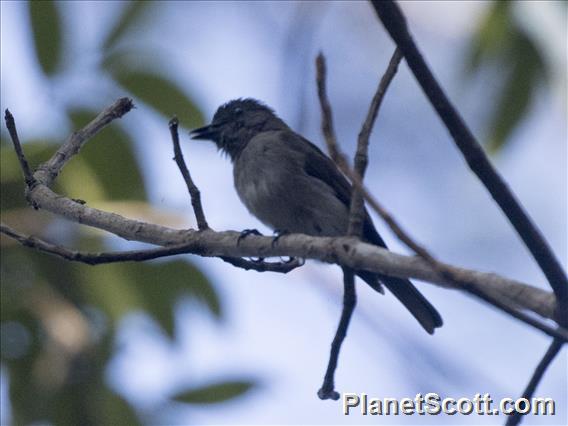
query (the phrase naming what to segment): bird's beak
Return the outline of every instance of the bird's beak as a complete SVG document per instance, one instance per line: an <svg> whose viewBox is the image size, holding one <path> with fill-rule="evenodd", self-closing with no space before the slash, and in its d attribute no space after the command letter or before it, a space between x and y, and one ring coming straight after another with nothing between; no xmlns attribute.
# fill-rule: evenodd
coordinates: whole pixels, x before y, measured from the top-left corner
<svg viewBox="0 0 568 426"><path fill-rule="evenodd" d="M215 140L219 134L219 126L211 124L200 128L195 129L189 132L192 139L209 140Z"/></svg>

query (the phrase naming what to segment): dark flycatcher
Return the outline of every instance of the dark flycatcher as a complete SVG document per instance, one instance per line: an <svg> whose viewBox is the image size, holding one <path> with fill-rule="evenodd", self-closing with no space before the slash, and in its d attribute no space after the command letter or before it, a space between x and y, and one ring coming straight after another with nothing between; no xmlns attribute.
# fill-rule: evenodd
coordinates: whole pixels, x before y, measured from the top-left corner
<svg viewBox="0 0 568 426"><path fill-rule="evenodd" d="M254 99L237 99L222 105L216 112L210 125L191 131L192 139L212 140L220 150L228 154L233 164L234 183L239 196L250 212L268 226L281 232L300 233L316 236L342 236L347 234L352 186L329 157L313 144L292 130L268 107ZM382 292L380 281L400 300L428 333L432 334L443 322L438 312L408 280L383 276L365 271L356 271L358 275L374 289ZM369 214L365 212L363 241L382 247L387 247L374 227Z"/></svg>

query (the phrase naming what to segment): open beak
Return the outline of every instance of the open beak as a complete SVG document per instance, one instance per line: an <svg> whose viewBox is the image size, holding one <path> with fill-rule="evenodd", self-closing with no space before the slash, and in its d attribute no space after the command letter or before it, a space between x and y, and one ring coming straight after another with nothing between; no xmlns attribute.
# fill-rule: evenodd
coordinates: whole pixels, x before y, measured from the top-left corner
<svg viewBox="0 0 568 426"><path fill-rule="evenodd" d="M211 124L200 128L195 129L189 132L192 139L207 140L215 140L219 134L219 126Z"/></svg>

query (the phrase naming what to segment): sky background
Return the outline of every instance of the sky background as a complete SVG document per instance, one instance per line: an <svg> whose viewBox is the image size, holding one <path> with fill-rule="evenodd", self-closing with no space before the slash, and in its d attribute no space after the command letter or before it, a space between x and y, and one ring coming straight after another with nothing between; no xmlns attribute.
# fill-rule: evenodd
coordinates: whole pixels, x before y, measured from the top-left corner
<svg viewBox="0 0 568 426"><path fill-rule="evenodd" d="M317 399L341 307L342 288L340 268L313 262L286 275L240 271L217 259L191 258L211 278L222 299L226 319L221 325L204 316L197 305L181 302L176 308L180 334L175 347L166 345L155 325L143 315L131 315L125 320L119 337L121 349L108 370L108 380L125 396L148 413L177 388L206 378L249 375L262 384L245 397L222 405L171 408L168 421L174 424L503 424L503 419L474 416L384 417L342 416L340 403ZM160 54L153 60L199 105L208 121L220 104L237 97L255 97L267 103L294 129L323 148L313 60L320 50L327 57L329 90L339 141L346 152L354 152L356 137L377 84L395 48L367 2L264 2L260 3L163 2L147 18L147 27L126 44L153 48ZM359 302L340 356L335 385L339 392L364 392L373 397L412 397L430 392L456 398L488 393L495 399L519 396L550 341L546 336L461 293L417 281L417 285L442 314L445 325L430 337L391 295L382 296L363 285L357 285ZM372 135L367 185L410 234L444 262L472 269L491 271L549 290L546 281L511 226L467 166L403 62L386 97ZM491 159L545 236L565 268L567 253L567 149L565 68L566 12L556 13L555 6L525 2L517 8L518 19L535 37L554 71L553 84L539 91L526 119L515 130L508 145ZM47 89L35 59L24 2L1 2L1 107L13 111L23 140L47 135L61 140L72 130L59 104L82 104L92 93L100 98L101 108L124 94L103 80L93 68L101 38L122 6L119 2L70 2L63 7L66 30L73 34L70 52L81 52L65 80L55 82ZM500 70L485 70L472 79L465 78L463 65L469 39L487 5L481 2L413 2L402 4L413 34L433 71L475 134L482 138ZM184 183L173 165L167 120L142 105L123 119L133 135L152 205L185 221L175 226L195 226ZM233 188L231 164L209 142L193 141L183 132L183 148L195 182L200 188L208 223L216 230L255 228L270 233L242 206ZM558 414L555 418L528 419L527 424L563 424L567 417L567 357L565 348L545 377L536 395L556 398ZM393 251L410 254L376 216L376 225ZM2 374L2 423L8 422L6 374ZM116 241L117 248L134 246Z"/></svg>

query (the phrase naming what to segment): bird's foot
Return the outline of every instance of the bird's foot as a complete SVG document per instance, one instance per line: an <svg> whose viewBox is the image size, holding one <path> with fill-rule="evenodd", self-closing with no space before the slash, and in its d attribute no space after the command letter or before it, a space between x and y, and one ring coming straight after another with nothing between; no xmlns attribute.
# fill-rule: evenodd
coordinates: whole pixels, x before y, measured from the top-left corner
<svg viewBox="0 0 568 426"><path fill-rule="evenodd" d="M271 244L272 248L274 248L280 238L281 237L290 234L290 232L286 230L283 230L278 229L274 230L274 236Z"/></svg>
<svg viewBox="0 0 568 426"><path fill-rule="evenodd" d="M241 232L237 240L237 247L243 239L250 235L253 235L262 236L262 235L258 230L254 229L246 229L242 231Z"/></svg>

